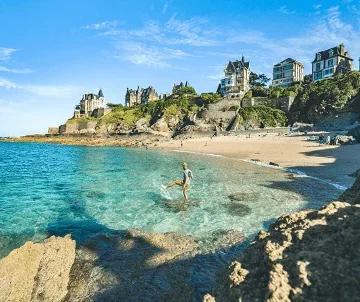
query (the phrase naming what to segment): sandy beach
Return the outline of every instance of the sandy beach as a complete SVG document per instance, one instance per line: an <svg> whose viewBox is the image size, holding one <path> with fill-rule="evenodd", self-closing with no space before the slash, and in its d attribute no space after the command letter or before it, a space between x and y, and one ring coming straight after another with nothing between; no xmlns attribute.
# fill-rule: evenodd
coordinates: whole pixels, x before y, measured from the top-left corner
<svg viewBox="0 0 360 302"><path fill-rule="evenodd" d="M31 142L50 143L70 145L103 146L136 147L181 152L188 152L218 155L233 159L249 161L258 161L266 164L272 162L284 168L296 169L309 175L348 187L352 185L355 178L349 175L360 169L360 144L336 146L320 144L315 141L311 141L311 135L288 136L269 133L255 133L249 138L247 134L235 136L222 136L211 138L206 136L181 140L162 136L146 135L108 137L88 136L33 136L10 139L5 141L22 142Z"/></svg>
<svg viewBox="0 0 360 302"><path fill-rule="evenodd" d="M284 168L290 168L299 170L309 175L347 186L351 186L355 178L348 175L353 173L360 168L360 144L340 146L320 145L316 142L309 140L309 136L295 136L262 135L249 138L245 136L225 136L210 138L206 137L189 139L181 141L180 140L164 141L159 143L158 147L164 150L171 150L221 155L226 157L244 160L256 160L266 163L273 162Z"/></svg>

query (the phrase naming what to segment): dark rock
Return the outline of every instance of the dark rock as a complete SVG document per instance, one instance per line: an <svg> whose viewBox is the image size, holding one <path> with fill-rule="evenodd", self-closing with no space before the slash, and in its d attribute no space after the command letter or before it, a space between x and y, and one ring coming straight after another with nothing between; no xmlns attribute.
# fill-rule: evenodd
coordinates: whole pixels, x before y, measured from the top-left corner
<svg viewBox="0 0 360 302"><path fill-rule="evenodd" d="M233 201L255 201L258 199L259 195L258 193L254 192L238 192L229 195L228 198Z"/></svg>
<svg viewBox="0 0 360 302"><path fill-rule="evenodd" d="M224 204L224 207L228 209L229 214L241 217L249 215L251 212L251 208L246 205L239 203L235 202L232 202Z"/></svg>
<svg viewBox="0 0 360 302"><path fill-rule="evenodd" d="M360 140L360 125L358 126L357 126L353 128L348 131L348 135L354 137L354 138L359 144Z"/></svg>

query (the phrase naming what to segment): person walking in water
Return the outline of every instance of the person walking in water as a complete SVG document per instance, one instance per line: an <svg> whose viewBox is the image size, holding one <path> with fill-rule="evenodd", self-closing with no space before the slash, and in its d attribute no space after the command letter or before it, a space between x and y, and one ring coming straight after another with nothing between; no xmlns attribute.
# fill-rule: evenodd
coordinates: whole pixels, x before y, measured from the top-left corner
<svg viewBox="0 0 360 302"><path fill-rule="evenodd" d="M188 191L190 188L191 179L193 179L193 175L191 170L189 169L188 169L186 161L185 163L184 161L182 165L183 169L183 179L177 179L169 183L166 188L169 188L177 185L182 187L182 191L184 196L184 202L187 202L188 200Z"/></svg>

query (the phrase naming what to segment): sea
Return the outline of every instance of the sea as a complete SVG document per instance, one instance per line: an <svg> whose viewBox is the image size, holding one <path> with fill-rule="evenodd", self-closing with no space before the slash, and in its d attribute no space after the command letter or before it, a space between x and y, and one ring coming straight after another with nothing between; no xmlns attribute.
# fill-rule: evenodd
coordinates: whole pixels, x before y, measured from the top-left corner
<svg viewBox="0 0 360 302"><path fill-rule="evenodd" d="M239 231L248 239L256 235L260 230L265 229L279 216L302 209L318 208L342 192L338 189L325 182L281 170L217 156L114 147L101 147L71 146L41 143L20 143L2 142L0 148L0 258L6 256L11 250L20 246L29 240L37 242L55 234L73 234L77 238L101 231L139 229L154 232L176 232L180 234L191 235L204 245L219 234L231 230ZM166 185L173 180L182 178L182 162L186 162L194 175L189 193L189 202L184 205L181 188L177 187L166 189Z"/></svg>

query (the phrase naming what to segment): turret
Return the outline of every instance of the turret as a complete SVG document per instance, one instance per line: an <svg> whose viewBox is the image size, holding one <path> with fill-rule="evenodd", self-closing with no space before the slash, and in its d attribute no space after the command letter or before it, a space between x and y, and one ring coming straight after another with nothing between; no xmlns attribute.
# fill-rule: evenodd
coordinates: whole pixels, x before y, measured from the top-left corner
<svg viewBox="0 0 360 302"><path fill-rule="evenodd" d="M101 88L98 93L98 97L101 98L105 97L104 96Z"/></svg>

